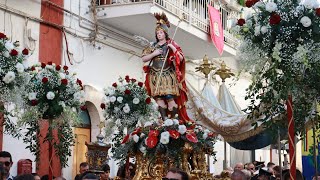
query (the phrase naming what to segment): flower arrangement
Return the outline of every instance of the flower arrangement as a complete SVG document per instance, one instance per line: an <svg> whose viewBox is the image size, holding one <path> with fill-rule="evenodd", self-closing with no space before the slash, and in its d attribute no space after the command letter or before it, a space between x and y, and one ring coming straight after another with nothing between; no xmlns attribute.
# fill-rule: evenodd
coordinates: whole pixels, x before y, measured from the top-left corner
<svg viewBox="0 0 320 180"><path fill-rule="evenodd" d="M210 131L200 126L190 122L190 123L185 124L184 121L176 119L167 119L161 124L154 122L147 122L142 126L137 127L134 131L128 133L124 136L121 134L117 134L115 137L116 142L115 144L115 148L112 149L113 158L120 160L124 160L126 154L134 154L141 153L145 156L151 157L158 153L166 154L164 155L170 159L174 159L177 164L180 160L183 153L183 149L186 143L188 143L192 146L194 151L201 151L204 149L209 150L211 155L215 155L215 152L213 150L213 146L216 141L216 135Z"/></svg>
<svg viewBox="0 0 320 180"><path fill-rule="evenodd" d="M51 62L47 63L38 63L30 68L30 80L25 87L25 94L24 98L25 102L25 109L18 122L19 127L28 127L26 132L23 132L22 135L24 142L30 145L26 147L38 157L40 152L38 134L40 131L40 123L39 119L47 119L49 122L49 128L43 142L48 142L54 147L56 155L60 158L60 162L63 168L67 165L67 160L71 153L70 147L73 145L73 133L71 128L73 124L77 122L79 109L83 110L87 109L82 105L83 103L84 93L81 81L75 77L75 74L69 74L67 66L61 66ZM58 140L54 139L52 132L53 130L57 130Z"/></svg>
<svg viewBox="0 0 320 180"><path fill-rule="evenodd" d="M286 113L286 101L289 95L293 96L295 123L296 132L298 133L304 130L306 120L313 119L315 115L315 105L320 97L320 86L318 82L320 75L320 12L319 3L315 0L307 0L299 2L296 0L277 0L265 2L256 0L246 0L246 6L253 9L254 13L246 19L240 18L233 29L234 33L240 35L242 42L238 50L238 56L244 70L251 73L253 82L248 88L247 99L252 99L251 104L247 110L254 116L264 115L262 120L268 125L274 124L275 121L266 121L266 120ZM268 126L272 128L277 128L277 126Z"/></svg>
<svg viewBox="0 0 320 180"><path fill-rule="evenodd" d="M18 101L16 100L20 93L21 89L24 85L26 81L25 65L25 61L29 56L29 50L25 48L24 50L19 49L19 42L17 41L13 43L9 39L5 34L0 32L0 102L13 102L17 103Z"/></svg>
<svg viewBox="0 0 320 180"><path fill-rule="evenodd" d="M104 116L107 121L106 129L107 137L114 131L122 131L126 129L130 131L134 129L136 125L142 124L147 121L153 120L154 121L156 120L159 114L157 110L157 106L155 102L149 97L144 87L144 82L137 82L137 80L128 76L128 75L123 78L119 77L119 82L112 83L112 86L104 89L105 96L101 107L104 111Z"/></svg>

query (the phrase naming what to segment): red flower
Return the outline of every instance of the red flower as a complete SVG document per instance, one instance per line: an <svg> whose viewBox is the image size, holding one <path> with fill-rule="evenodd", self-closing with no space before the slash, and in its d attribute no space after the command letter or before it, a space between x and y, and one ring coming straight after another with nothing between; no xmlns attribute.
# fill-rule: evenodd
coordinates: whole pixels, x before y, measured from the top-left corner
<svg viewBox="0 0 320 180"><path fill-rule="evenodd" d="M59 65L57 65L55 69L58 71L62 70L61 69L61 66Z"/></svg>
<svg viewBox="0 0 320 180"><path fill-rule="evenodd" d="M269 20L270 25L276 25L280 23L281 19L280 15L276 13L272 13Z"/></svg>
<svg viewBox="0 0 320 180"><path fill-rule="evenodd" d="M146 104L150 104L151 102L151 98L149 97L145 100Z"/></svg>
<svg viewBox="0 0 320 180"><path fill-rule="evenodd" d="M80 85L81 87L82 85L82 81L77 78L77 79L76 83Z"/></svg>
<svg viewBox="0 0 320 180"><path fill-rule="evenodd" d="M79 108L83 111L85 111L87 109L85 105L84 105Z"/></svg>
<svg viewBox="0 0 320 180"><path fill-rule="evenodd" d="M53 64L51 60L50 62L46 63L49 65L52 65Z"/></svg>
<svg viewBox="0 0 320 180"><path fill-rule="evenodd" d="M127 74L125 77L126 82L129 83L130 79L130 78Z"/></svg>
<svg viewBox="0 0 320 180"><path fill-rule="evenodd" d="M106 107L107 106L103 103L101 103L100 106L101 109L105 109Z"/></svg>
<svg viewBox="0 0 320 180"><path fill-rule="evenodd" d="M186 137L190 142L197 143L198 141L196 134L192 131L191 132L187 132Z"/></svg>
<svg viewBox="0 0 320 180"><path fill-rule="evenodd" d="M29 50L25 48L24 50L23 48L22 54L24 55L28 55L29 54Z"/></svg>
<svg viewBox="0 0 320 180"><path fill-rule="evenodd" d="M131 79L131 80L133 83L136 82L136 79Z"/></svg>
<svg viewBox="0 0 320 180"><path fill-rule="evenodd" d="M138 82L138 84L141 88L143 86L143 82Z"/></svg>
<svg viewBox="0 0 320 180"><path fill-rule="evenodd" d="M6 37L7 36L3 33L0 33L0 39L5 39Z"/></svg>
<svg viewBox="0 0 320 180"><path fill-rule="evenodd" d="M33 65L31 68L31 71L34 71L35 69L35 67Z"/></svg>
<svg viewBox="0 0 320 180"><path fill-rule="evenodd" d="M208 137L214 137L218 135L212 132L210 132L209 134L208 132Z"/></svg>
<svg viewBox="0 0 320 180"><path fill-rule="evenodd" d="M63 66L63 68L66 72L68 70L68 66Z"/></svg>
<svg viewBox="0 0 320 180"><path fill-rule="evenodd" d="M130 136L131 135L127 134L122 141L121 144L127 143L129 139Z"/></svg>
<svg viewBox="0 0 320 180"><path fill-rule="evenodd" d="M245 19L241 18L242 19L239 19L237 23L239 26L243 26L245 23Z"/></svg>
<svg viewBox="0 0 320 180"><path fill-rule="evenodd" d="M160 132L157 130L150 130L148 135L149 137L152 136L158 136Z"/></svg>
<svg viewBox="0 0 320 180"><path fill-rule="evenodd" d="M254 5L254 1L252 0L247 0L245 3L246 7L250 8L251 7Z"/></svg>
<svg viewBox="0 0 320 180"><path fill-rule="evenodd" d="M48 82L48 78L47 77L43 77L42 81L44 84Z"/></svg>
<svg viewBox="0 0 320 180"><path fill-rule="evenodd" d="M145 73L149 73L150 71L150 67L149 66L145 66L144 65L143 70Z"/></svg>
<svg viewBox="0 0 320 180"><path fill-rule="evenodd" d="M158 141L158 138L155 136L151 136L146 139L146 144L149 148L153 148L157 145Z"/></svg>
<svg viewBox="0 0 320 180"><path fill-rule="evenodd" d="M184 120L179 120L179 124L181 125L185 124Z"/></svg>
<svg viewBox="0 0 320 180"><path fill-rule="evenodd" d="M127 89L123 92L128 95L132 92L131 91Z"/></svg>
<svg viewBox="0 0 320 180"><path fill-rule="evenodd" d="M320 16L320 8L316 8L315 12L316 10L316 15L319 16Z"/></svg>
<svg viewBox="0 0 320 180"><path fill-rule="evenodd" d="M117 83L113 83L112 86L116 88L117 87Z"/></svg>
<svg viewBox="0 0 320 180"><path fill-rule="evenodd" d="M174 139L178 139L180 137L180 133L178 131L174 130L168 130L168 131L170 135L170 137L172 137Z"/></svg>
<svg viewBox="0 0 320 180"><path fill-rule="evenodd" d="M45 63L41 63L41 67L44 68L46 67L46 64Z"/></svg>
<svg viewBox="0 0 320 180"><path fill-rule="evenodd" d="M12 49L10 53L11 56L17 56L18 55L18 51L17 51L14 49Z"/></svg>
<svg viewBox="0 0 320 180"><path fill-rule="evenodd" d="M134 130L135 131L131 133L132 136L137 134L141 133L141 128L138 128Z"/></svg>
<svg viewBox="0 0 320 180"><path fill-rule="evenodd" d="M66 85L68 84L68 80L66 79L61 79L61 84Z"/></svg>
<svg viewBox="0 0 320 180"><path fill-rule="evenodd" d="M38 101L36 100L31 100L31 104L32 106L36 106L38 103Z"/></svg>

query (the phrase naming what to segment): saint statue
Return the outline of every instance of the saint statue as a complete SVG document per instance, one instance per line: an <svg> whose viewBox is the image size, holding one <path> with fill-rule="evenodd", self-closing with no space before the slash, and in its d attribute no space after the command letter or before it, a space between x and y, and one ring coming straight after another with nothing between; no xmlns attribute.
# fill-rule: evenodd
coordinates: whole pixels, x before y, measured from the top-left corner
<svg viewBox="0 0 320 180"><path fill-rule="evenodd" d="M147 74L145 84L149 95L154 98L158 105L162 120L166 120L166 118L174 118L186 121L191 121L187 115L185 105L187 98L186 94L187 90L185 82L185 59L182 51L179 45L174 40L169 38L168 32L170 25L169 21L164 13L161 14L155 13L155 17L157 20L155 31L156 42L151 43L150 46L143 50L142 57L143 62L149 62L149 65L144 67L144 69Z"/></svg>

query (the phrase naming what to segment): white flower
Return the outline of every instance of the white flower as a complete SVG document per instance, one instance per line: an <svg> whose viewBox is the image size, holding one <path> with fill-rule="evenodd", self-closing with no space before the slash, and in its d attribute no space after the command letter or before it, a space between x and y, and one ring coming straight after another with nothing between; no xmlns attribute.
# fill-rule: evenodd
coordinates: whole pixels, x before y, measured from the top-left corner
<svg viewBox="0 0 320 180"><path fill-rule="evenodd" d="M105 93L107 96L111 96L115 94L115 89L112 87L107 87L109 88L105 89Z"/></svg>
<svg viewBox="0 0 320 180"><path fill-rule="evenodd" d="M7 51L6 50L3 54L4 57L9 58L10 56L9 52Z"/></svg>
<svg viewBox="0 0 320 180"><path fill-rule="evenodd" d="M61 106L63 107L61 108L65 108L66 106L64 102L62 101L61 100L58 104Z"/></svg>
<svg viewBox="0 0 320 180"><path fill-rule="evenodd" d="M259 36L260 34L260 32L261 26L259 25L255 27L255 36Z"/></svg>
<svg viewBox="0 0 320 180"><path fill-rule="evenodd" d="M117 119L115 123L116 123L117 126L121 126L121 119Z"/></svg>
<svg viewBox="0 0 320 180"><path fill-rule="evenodd" d="M116 107L114 109L115 114L116 113L121 110L119 109L121 108Z"/></svg>
<svg viewBox="0 0 320 180"><path fill-rule="evenodd" d="M48 69L53 69L53 66L51 65L46 65L45 68Z"/></svg>
<svg viewBox="0 0 320 180"><path fill-rule="evenodd" d="M134 98L133 100L133 104L139 104L140 101L139 98Z"/></svg>
<svg viewBox="0 0 320 180"><path fill-rule="evenodd" d="M80 92L76 92L76 94L75 92L73 96L76 101L79 101L80 100L82 96Z"/></svg>
<svg viewBox="0 0 320 180"><path fill-rule="evenodd" d="M307 9L313 9L318 7L318 5L317 1L313 0L305 0L303 4Z"/></svg>
<svg viewBox="0 0 320 180"><path fill-rule="evenodd" d="M118 98L117 96L117 101L120 103L122 103L123 99L123 97L119 96Z"/></svg>
<svg viewBox="0 0 320 180"><path fill-rule="evenodd" d="M160 143L164 144L168 144L169 143L170 133L167 131L163 132L162 131L160 139Z"/></svg>
<svg viewBox="0 0 320 180"><path fill-rule="evenodd" d="M261 33L264 34L268 31L268 28L266 26L262 26L261 29Z"/></svg>
<svg viewBox="0 0 320 180"><path fill-rule="evenodd" d="M49 91L46 95L47 99L50 100L54 99L55 95L52 91Z"/></svg>
<svg viewBox="0 0 320 180"><path fill-rule="evenodd" d="M13 43L9 41L8 40L5 44L6 49L9 51L10 51L15 48Z"/></svg>
<svg viewBox="0 0 320 180"><path fill-rule="evenodd" d="M127 88L123 86L119 86L118 88L121 93L123 93L126 89Z"/></svg>
<svg viewBox="0 0 320 180"><path fill-rule="evenodd" d="M4 78L3 76L3 81L7 84L8 84L14 80L15 78L15 73L11 71L9 71L5 76Z"/></svg>
<svg viewBox="0 0 320 180"><path fill-rule="evenodd" d="M265 5L262 1L258 1L260 2L255 3L253 7L254 8L264 8L265 6Z"/></svg>
<svg viewBox="0 0 320 180"><path fill-rule="evenodd" d="M134 142L138 143L139 139L139 136L135 134L134 136L133 134L133 138Z"/></svg>
<svg viewBox="0 0 320 180"><path fill-rule="evenodd" d="M300 23L305 27L309 27L311 24L312 23L310 18L307 16L305 16L300 19Z"/></svg>
<svg viewBox="0 0 320 180"><path fill-rule="evenodd" d="M146 136L144 133L141 133L140 136L140 138L142 138Z"/></svg>
<svg viewBox="0 0 320 180"><path fill-rule="evenodd" d="M15 66L18 72L19 73L23 73L24 72L24 68L23 64L19 63L17 63L16 66Z"/></svg>
<svg viewBox="0 0 320 180"><path fill-rule="evenodd" d="M164 126L172 126L173 125L173 121L170 119L168 119L164 121Z"/></svg>
<svg viewBox="0 0 320 180"><path fill-rule="evenodd" d="M31 102L31 100L35 100L36 98L37 93L30 93L28 94L28 98Z"/></svg>
<svg viewBox="0 0 320 180"><path fill-rule="evenodd" d="M182 134L186 133L187 129L185 125L179 125L178 127L178 131L181 135Z"/></svg>
<svg viewBox="0 0 320 180"><path fill-rule="evenodd" d="M139 149L144 155L146 152L146 148L145 147L141 145L139 148Z"/></svg>
<svg viewBox="0 0 320 180"><path fill-rule="evenodd" d="M59 75L61 79L65 79L66 77L65 73L59 73Z"/></svg>
<svg viewBox="0 0 320 180"><path fill-rule="evenodd" d="M179 125L179 120L175 119L173 119L173 123L176 125Z"/></svg>
<svg viewBox="0 0 320 180"><path fill-rule="evenodd" d="M103 101L106 105L110 103L110 98L106 96L105 95L102 99L102 103Z"/></svg>
<svg viewBox="0 0 320 180"><path fill-rule="evenodd" d="M123 108L123 110L125 113L129 113L130 112L130 108L127 103Z"/></svg>
<svg viewBox="0 0 320 180"><path fill-rule="evenodd" d="M276 11L277 9L277 4L273 2L268 2L266 5L266 11L271 12L269 13Z"/></svg>
<svg viewBox="0 0 320 180"><path fill-rule="evenodd" d="M209 134L205 133L203 135L203 139L207 139L208 135Z"/></svg>
<svg viewBox="0 0 320 180"><path fill-rule="evenodd" d="M146 123L145 121L144 127L152 126L154 124L152 122L148 121Z"/></svg>
<svg viewBox="0 0 320 180"><path fill-rule="evenodd" d="M111 96L110 98L110 102L113 103L115 102L117 98L115 96Z"/></svg>

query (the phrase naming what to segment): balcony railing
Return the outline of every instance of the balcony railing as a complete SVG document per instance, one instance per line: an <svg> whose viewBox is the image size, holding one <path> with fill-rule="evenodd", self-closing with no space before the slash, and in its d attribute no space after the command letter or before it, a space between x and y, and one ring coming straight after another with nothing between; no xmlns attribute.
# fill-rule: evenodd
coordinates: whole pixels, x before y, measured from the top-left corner
<svg viewBox="0 0 320 180"><path fill-rule="evenodd" d="M231 22L227 19L231 12L221 7L216 4L211 0L97 0L97 4L100 5L124 4L128 4L146 2L152 2L157 5L169 11L178 17L183 17L183 20L187 22L193 26L207 33L211 30L209 28L209 24L208 9L207 4L211 4L215 7L220 7L221 16L222 24L224 31L224 40L226 44L234 48L239 44L239 41L230 33L229 28Z"/></svg>

